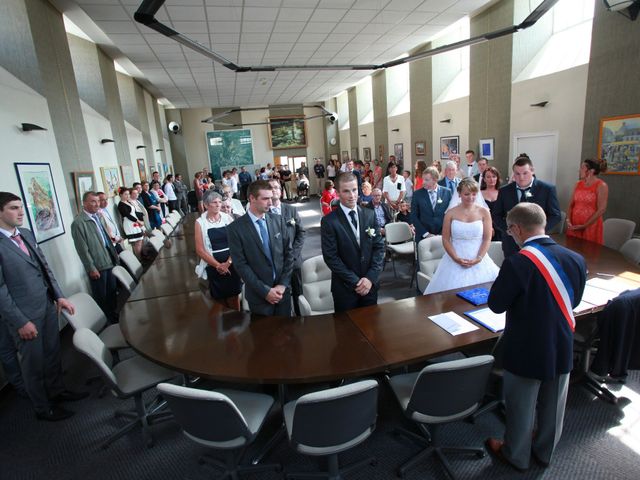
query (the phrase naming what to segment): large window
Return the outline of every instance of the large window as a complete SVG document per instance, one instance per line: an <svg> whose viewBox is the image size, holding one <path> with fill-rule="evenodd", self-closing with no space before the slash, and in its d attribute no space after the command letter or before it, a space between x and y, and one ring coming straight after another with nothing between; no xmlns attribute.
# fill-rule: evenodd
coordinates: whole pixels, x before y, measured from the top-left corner
<svg viewBox="0 0 640 480"><path fill-rule="evenodd" d="M434 103L442 103L468 96L470 91L470 47L463 47L449 52L433 56L432 67L433 93ZM433 48L469 38L470 34L470 23L468 17L464 17L446 29L443 34L432 42Z"/></svg>
<svg viewBox="0 0 640 480"><path fill-rule="evenodd" d="M387 69L386 72L387 108L388 116L390 117L406 113L410 111L410 98L409 91L410 87L409 68L409 64L403 64Z"/></svg>
<svg viewBox="0 0 640 480"><path fill-rule="evenodd" d="M356 85L357 112L358 116L358 125L372 123L374 118L373 111L372 86L372 76L367 76Z"/></svg>
<svg viewBox="0 0 640 480"><path fill-rule="evenodd" d="M348 95L346 91L338 95L336 101L337 105L338 123L340 130L346 130L350 128L349 115Z"/></svg>

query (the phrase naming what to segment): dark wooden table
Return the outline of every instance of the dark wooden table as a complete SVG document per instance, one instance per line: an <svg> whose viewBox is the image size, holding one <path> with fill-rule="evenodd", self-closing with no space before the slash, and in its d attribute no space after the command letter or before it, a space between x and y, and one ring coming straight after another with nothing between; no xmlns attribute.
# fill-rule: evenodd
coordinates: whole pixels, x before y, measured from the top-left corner
<svg viewBox="0 0 640 480"><path fill-rule="evenodd" d="M194 256L177 256L168 258L157 258L144 274L129 298L128 303L164 296L201 290L199 281L195 274L195 269L197 262Z"/></svg>

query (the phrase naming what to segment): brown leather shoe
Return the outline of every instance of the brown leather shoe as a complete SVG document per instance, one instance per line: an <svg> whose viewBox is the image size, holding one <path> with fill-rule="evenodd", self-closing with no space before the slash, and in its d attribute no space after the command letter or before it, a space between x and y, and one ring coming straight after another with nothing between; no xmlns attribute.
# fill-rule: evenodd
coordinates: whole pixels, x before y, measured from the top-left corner
<svg viewBox="0 0 640 480"><path fill-rule="evenodd" d="M487 452L492 458L508 465L520 472L524 472L528 469L519 467L510 462L503 454L502 449L504 442L500 440L494 438L490 438L485 441L484 445Z"/></svg>

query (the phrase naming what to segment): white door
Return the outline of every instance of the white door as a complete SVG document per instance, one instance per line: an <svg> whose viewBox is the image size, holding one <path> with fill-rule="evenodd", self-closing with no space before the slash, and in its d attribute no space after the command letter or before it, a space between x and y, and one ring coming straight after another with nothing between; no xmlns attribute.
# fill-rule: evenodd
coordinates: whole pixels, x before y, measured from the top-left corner
<svg viewBox="0 0 640 480"><path fill-rule="evenodd" d="M556 184L558 140L558 136L557 132L540 132L536 133L516 133L513 137L513 143L512 158L515 159L519 154L526 153L531 159L534 165L536 178L551 184Z"/></svg>

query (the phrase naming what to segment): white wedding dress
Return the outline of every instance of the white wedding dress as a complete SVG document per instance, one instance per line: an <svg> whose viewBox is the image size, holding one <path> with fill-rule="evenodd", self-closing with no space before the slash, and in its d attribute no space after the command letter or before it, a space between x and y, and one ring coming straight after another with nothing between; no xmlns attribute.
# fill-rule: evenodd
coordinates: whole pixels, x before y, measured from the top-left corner
<svg viewBox="0 0 640 480"><path fill-rule="evenodd" d="M465 268L454 262L446 251L424 293L425 294L434 293L482 283L494 281L498 274L499 268L488 255L485 255L481 262L471 267ZM477 257L482 242L483 232L483 224L482 220L467 222L454 219L451 223L451 235L452 245L459 258L468 259L473 259Z"/></svg>

